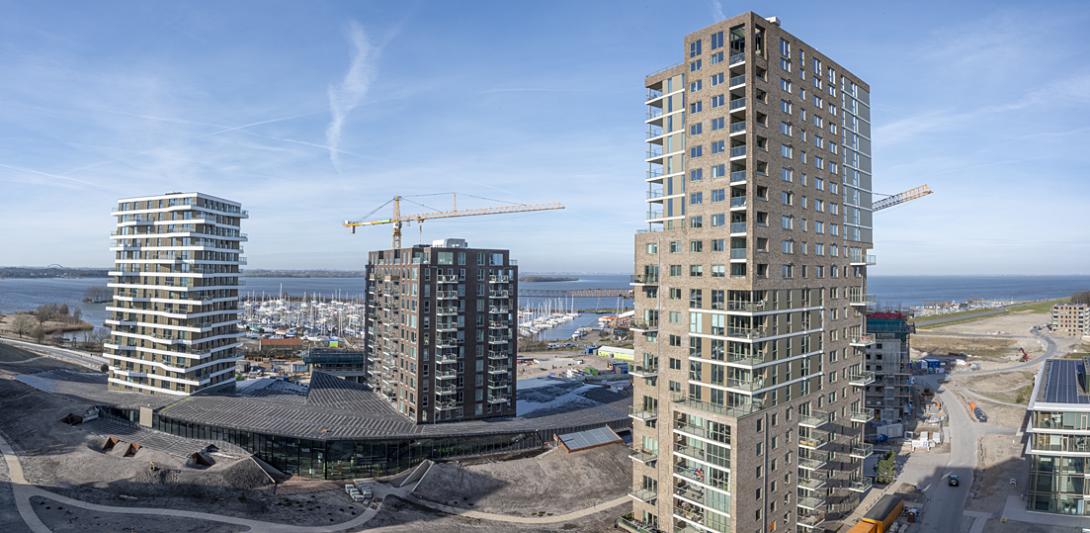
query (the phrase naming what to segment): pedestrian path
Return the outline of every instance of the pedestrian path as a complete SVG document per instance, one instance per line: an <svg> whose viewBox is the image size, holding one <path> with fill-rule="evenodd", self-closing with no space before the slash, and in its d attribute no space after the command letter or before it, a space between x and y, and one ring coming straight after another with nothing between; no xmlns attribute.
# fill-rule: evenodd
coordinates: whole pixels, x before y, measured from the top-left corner
<svg viewBox="0 0 1090 533"><path fill-rule="evenodd" d="M1090 528L1090 516L1082 516L1051 513L1030 511L1026 509L1026 502L1022 500L1020 496L1015 494L1009 494L1001 515L1008 520L1027 523L1076 528Z"/></svg>

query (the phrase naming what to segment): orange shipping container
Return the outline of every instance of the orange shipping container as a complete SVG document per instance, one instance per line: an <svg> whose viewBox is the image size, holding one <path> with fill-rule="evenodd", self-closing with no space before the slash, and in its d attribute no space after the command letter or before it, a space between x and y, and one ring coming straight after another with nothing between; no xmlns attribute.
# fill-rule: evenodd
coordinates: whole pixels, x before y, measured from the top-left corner
<svg viewBox="0 0 1090 533"><path fill-rule="evenodd" d="M878 525L870 522L859 522L847 531L850 533L876 533Z"/></svg>

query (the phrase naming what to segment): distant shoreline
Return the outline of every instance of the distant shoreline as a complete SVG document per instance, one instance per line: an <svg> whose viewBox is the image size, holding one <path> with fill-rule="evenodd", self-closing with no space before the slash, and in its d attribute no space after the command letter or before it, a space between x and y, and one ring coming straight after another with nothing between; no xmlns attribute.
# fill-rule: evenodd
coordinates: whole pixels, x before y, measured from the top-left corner
<svg viewBox="0 0 1090 533"><path fill-rule="evenodd" d="M554 282L571 282L580 281L580 278L576 277L566 276L532 275L526 275L519 278L519 282L545 282L549 283Z"/></svg>

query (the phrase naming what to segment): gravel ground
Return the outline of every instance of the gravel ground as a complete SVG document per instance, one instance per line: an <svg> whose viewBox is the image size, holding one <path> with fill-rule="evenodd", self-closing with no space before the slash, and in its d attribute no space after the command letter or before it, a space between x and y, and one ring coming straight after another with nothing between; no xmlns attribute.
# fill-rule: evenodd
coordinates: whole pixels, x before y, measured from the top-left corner
<svg viewBox="0 0 1090 533"><path fill-rule="evenodd" d="M978 466L967 506L969 509L990 512L1002 509L1009 494L1016 493L1022 489L1027 477L1027 465L1021 454L1023 448L1019 437L1004 435L986 435L981 438L978 444L979 454ZM1009 484L1011 479L1015 479L1016 485Z"/></svg>
<svg viewBox="0 0 1090 533"><path fill-rule="evenodd" d="M367 525L367 532L384 533L417 533L424 531L431 533L460 533L547 532L596 533L612 531L615 520L622 515L631 511L630 505L624 505L571 522L546 525L526 525L477 520L443 514L391 496L386 498L382 509Z"/></svg>
<svg viewBox="0 0 1090 533"><path fill-rule="evenodd" d="M202 520L172 517L168 520L152 517L113 513L105 513L65 506L54 501L34 496L31 500L36 512L46 526L56 533L95 531L107 532L172 533L230 533L248 531L247 527L213 522Z"/></svg>
<svg viewBox="0 0 1090 533"><path fill-rule="evenodd" d="M464 466L456 463L438 463L430 469L415 493L418 497L452 506L496 513L529 516L543 516L566 513L624 495L631 485L631 461L628 457L629 449L621 443L569 454L559 448L538 456L521 459Z"/></svg>

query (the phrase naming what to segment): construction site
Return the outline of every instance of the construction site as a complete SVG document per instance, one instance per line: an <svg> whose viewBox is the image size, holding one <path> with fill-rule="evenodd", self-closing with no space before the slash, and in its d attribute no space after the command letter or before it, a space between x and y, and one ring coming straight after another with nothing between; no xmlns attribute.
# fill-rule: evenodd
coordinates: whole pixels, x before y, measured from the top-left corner
<svg viewBox="0 0 1090 533"><path fill-rule="evenodd" d="M4 459L2 480L16 489L2 497L26 502L45 529L38 529L13 505L0 505L0 523L5 531L82 531L90 529L152 531L328 531L343 530L418 531L424 524L439 531L600 530L627 510L626 481L631 469L629 450L607 419L623 433L629 399L622 393L598 410L582 404L575 413L543 410L521 422L519 441L533 441L525 433L530 424L548 437L532 446L517 446L487 454L465 454L465 459L440 462L426 460L403 470L347 480L367 487L368 499L345 493L345 483L285 471L222 438L194 438L175 435L119 419L115 412L130 409L138 415L161 409L174 400L127 393L106 393L101 373L42 354L0 343L0 409L0 435ZM568 449L558 436L582 434L586 429L569 425L608 413L600 424L586 424L609 436L595 447ZM355 389L335 388L322 391L330 402L350 402ZM235 418L259 407L257 403L238 405L224 412ZM557 485L568 489L545 500L539 495ZM298 432L307 431L302 421L280 422ZM547 421L562 419L568 428L547 429ZM80 395L89 385L98 390L98 396ZM469 427L443 428L464 436ZM415 443L428 433L414 430ZM379 419L378 426L390 426L392 419ZM261 403L278 403L276 398L263 397ZM502 422L487 430L502 432ZM326 428L332 434L344 429Z"/></svg>

